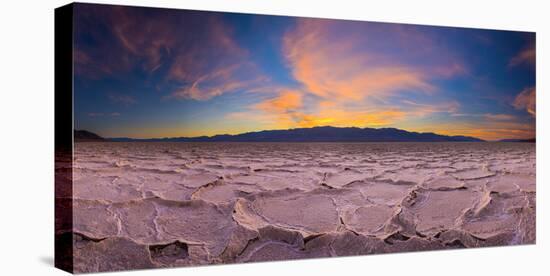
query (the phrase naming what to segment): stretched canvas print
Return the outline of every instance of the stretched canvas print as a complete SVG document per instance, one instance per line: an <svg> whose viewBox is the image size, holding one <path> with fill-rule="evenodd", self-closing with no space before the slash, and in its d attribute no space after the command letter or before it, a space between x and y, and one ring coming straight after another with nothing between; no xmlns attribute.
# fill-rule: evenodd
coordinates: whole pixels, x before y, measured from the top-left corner
<svg viewBox="0 0 550 276"><path fill-rule="evenodd" d="M75 273L300 259L401 252L529 244L536 243L535 126L536 115L535 32L526 32L384 23L76 3L56 9L56 267Z"/></svg>

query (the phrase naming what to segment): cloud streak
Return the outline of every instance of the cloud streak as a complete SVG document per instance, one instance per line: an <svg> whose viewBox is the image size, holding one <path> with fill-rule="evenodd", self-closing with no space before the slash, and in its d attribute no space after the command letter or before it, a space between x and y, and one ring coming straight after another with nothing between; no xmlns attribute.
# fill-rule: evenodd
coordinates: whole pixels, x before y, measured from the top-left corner
<svg viewBox="0 0 550 276"><path fill-rule="evenodd" d="M534 87L529 87L531 88L526 88L519 93L514 100L513 105L516 109L525 109L531 116L536 117L536 88Z"/></svg>
<svg viewBox="0 0 550 276"><path fill-rule="evenodd" d="M509 67L511 67L518 66L523 64L528 65L535 65L536 61L536 50L534 44L529 47L523 50L517 54L517 55L510 59L509 63Z"/></svg>
<svg viewBox="0 0 550 276"><path fill-rule="evenodd" d="M121 104L127 106L129 106L137 103L137 100L133 97L129 95L115 94L109 94L108 97L111 102L112 103L117 104Z"/></svg>
<svg viewBox="0 0 550 276"><path fill-rule="evenodd" d="M494 114L488 113L483 115L487 120L494 121L510 121L515 119L515 116L508 114Z"/></svg>
<svg viewBox="0 0 550 276"><path fill-rule="evenodd" d="M116 112L109 113L95 112L91 112L87 114L90 117L105 117L103 116L117 117L121 115L120 113Z"/></svg>

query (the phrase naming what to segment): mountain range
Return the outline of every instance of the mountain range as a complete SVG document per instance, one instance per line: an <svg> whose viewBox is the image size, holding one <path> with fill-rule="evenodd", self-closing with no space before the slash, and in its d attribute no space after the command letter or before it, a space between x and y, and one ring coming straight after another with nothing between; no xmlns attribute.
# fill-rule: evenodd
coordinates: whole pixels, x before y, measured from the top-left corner
<svg viewBox="0 0 550 276"><path fill-rule="evenodd" d="M84 130L75 130L74 133L74 141L77 142L91 142L108 141L108 140L92 132Z"/></svg>
<svg viewBox="0 0 550 276"><path fill-rule="evenodd" d="M321 126L323 127L299 128L283 130L268 130L231 135L225 134L210 136L161 138L139 139L123 137L115 138L106 138L105 140L111 141L124 142L138 141L145 142L483 142L484 140L473 137L465 136L449 136L426 132L427 133L411 132L394 128L371 128L341 127ZM91 137L88 134L84 137ZM99 139L96 141L103 141Z"/></svg>

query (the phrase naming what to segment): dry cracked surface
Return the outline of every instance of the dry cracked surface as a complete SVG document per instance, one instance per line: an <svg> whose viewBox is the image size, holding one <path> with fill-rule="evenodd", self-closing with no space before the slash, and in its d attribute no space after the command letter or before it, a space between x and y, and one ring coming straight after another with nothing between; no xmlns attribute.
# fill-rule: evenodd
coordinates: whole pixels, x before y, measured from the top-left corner
<svg viewBox="0 0 550 276"><path fill-rule="evenodd" d="M71 235L74 247L74 272L89 272L211 264L297 259L322 257L535 243L535 145L519 143L322 143L315 144L247 143L76 143L73 176L73 225L59 227L58 235Z"/></svg>

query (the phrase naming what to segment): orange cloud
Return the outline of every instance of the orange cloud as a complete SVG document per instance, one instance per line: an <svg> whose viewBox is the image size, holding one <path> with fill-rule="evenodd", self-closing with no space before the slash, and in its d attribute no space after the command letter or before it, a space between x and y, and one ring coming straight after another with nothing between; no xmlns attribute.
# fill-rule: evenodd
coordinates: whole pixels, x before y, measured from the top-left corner
<svg viewBox="0 0 550 276"><path fill-rule="evenodd" d="M283 38L283 51L294 78L302 85L300 90L277 89L270 91L277 93L276 97L251 106L249 111L228 114L228 118L245 120L252 117L262 124L264 128L279 129L321 126L327 125L343 127L377 127L392 126L400 122L435 113L457 113L460 106L457 101L453 101L430 104L422 104L410 101L398 106L380 102L404 90L411 90L415 93L432 93L437 89L428 82L428 76L448 77L466 72L465 67L456 62L447 67L439 65L429 69L409 66L392 57L387 57L372 51L356 48L365 37L362 33L347 32L344 38L334 40L330 21L315 19L299 20L296 27L285 34Z"/></svg>
<svg viewBox="0 0 550 276"><path fill-rule="evenodd" d="M309 127L329 125L340 127L376 127L387 126L398 120L402 119L406 116L406 112L395 109L380 111L347 111L344 109L323 109L322 111L316 114L299 114L296 125L300 127Z"/></svg>
<svg viewBox="0 0 550 276"><path fill-rule="evenodd" d="M300 93L294 91L286 90L280 93L280 95L275 98L259 103L253 106L256 109L267 112L282 113L286 113L294 111L302 106L302 97Z"/></svg>
<svg viewBox="0 0 550 276"><path fill-rule="evenodd" d="M526 88L519 93L516 97L513 103L513 106L517 109L524 109L530 114L534 117L536 117L536 88L534 87L529 87L531 88Z"/></svg>
<svg viewBox="0 0 550 276"><path fill-rule="evenodd" d="M320 126L353 127L377 127L388 126L396 121L405 118L408 113L397 110L375 111L368 112L356 111L347 111L339 109L333 109L315 113L307 113L299 111L291 111L284 113L271 113L261 112L257 113L251 112L245 112L231 113L226 117L231 119L246 120L250 118L254 118L255 123L260 123L264 129L283 129Z"/></svg>
<svg viewBox="0 0 550 276"><path fill-rule="evenodd" d="M345 41L331 39L330 25L328 21L316 19L304 19L299 21L295 29L286 33L283 39L284 43L283 50L291 68L294 78L303 84L307 92L311 93L323 98L341 101L355 101L364 99L369 96L384 97L403 89L412 89L426 92L433 91L434 87L428 83L425 73L415 68L401 64L384 64L379 56L373 53L358 52L353 48L358 42L354 36L350 36Z"/></svg>
<svg viewBox="0 0 550 276"><path fill-rule="evenodd" d="M325 126L327 125L345 127L369 127L386 126L398 120L405 118L407 113L394 108L384 110L372 109L356 109L344 108L341 104L333 102L325 101L318 102L315 111L306 112L304 106L303 92L295 90L283 90L275 97L251 106L251 110L245 112L231 113L228 118L240 120L248 118L253 118L268 126L268 128L281 129L303 127Z"/></svg>
<svg viewBox="0 0 550 276"><path fill-rule="evenodd" d="M308 93L300 90L276 89L271 91L278 93L275 97L250 106L246 111L230 113L226 118L233 120L247 120L251 117L266 128L275 129L285 129L290 128L324 126L328 125L340 127L380 127L391 126L406 120L436 113L451 113L457 111L460 106L456 101L435 103L431 105L418 103L410 101L403 101L404 105L398 106L376 106L363 103L355 103L325 100L312 100L311 97L306 101Z"/></svg>

